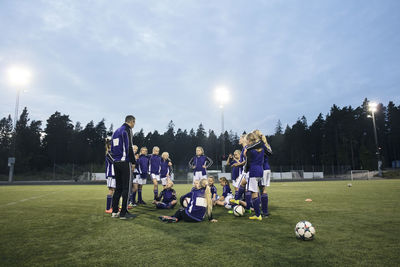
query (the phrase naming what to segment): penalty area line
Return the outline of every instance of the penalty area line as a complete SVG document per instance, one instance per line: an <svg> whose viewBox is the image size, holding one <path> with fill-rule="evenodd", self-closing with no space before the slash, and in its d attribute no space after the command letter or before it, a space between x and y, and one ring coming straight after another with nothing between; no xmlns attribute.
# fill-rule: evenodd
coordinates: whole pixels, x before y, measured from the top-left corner
<svg viewBox="0 0 400 267"><path fill-rule="evenodd" d="M6 204L3 205L5 206L9 206L16 205L16 204L25 202L30 200L34 200L40 198L56 193L60 192L62 191L56 191L46 194L37 196L29 197L31 198L22 199L18 201L10 202Z"/></svg>

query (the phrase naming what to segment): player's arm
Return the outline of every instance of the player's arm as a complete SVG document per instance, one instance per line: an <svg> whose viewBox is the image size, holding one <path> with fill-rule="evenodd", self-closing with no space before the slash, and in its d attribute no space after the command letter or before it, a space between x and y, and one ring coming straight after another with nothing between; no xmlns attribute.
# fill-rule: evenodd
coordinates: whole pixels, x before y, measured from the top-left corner
<svg viewBox="0 0 400 267"><path fill-rule="evenodd" d="M213 165L213 162L211 158L207 157L206 156L206 160L205 167L208 168Z"/></svg>
<svg viewBox="0 0 400 267"><path fill-rule="evenodd" d="M180 203L183 208L183 200L188 197L191 198L193 193L191 192L188 193L180 197Z"/></svg>
<svg viewBox="0 0 400 267"><path fill-rule="evenodd" d="M189 162L188 164L190 168L194 169L195 167L193 163L194 163L194 157L192 157Z"/></svg>

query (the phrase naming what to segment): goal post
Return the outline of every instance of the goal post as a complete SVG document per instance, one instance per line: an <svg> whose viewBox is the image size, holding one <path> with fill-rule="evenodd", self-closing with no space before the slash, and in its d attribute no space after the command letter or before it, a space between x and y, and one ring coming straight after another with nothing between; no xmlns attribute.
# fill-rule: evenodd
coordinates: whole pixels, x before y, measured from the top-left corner
<svg viewBox="0 0 400 267"><path fill-rule="evenodd" d="M355 180L369 180L370 178L370 172L367 170L351 170L350 173L350 177L352 181Z"/></svg>

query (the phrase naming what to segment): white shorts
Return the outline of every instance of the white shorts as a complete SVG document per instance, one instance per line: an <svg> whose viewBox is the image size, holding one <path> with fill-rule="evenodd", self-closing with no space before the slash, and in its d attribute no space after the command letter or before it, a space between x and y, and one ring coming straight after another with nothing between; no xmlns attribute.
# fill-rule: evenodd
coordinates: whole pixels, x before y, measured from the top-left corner
<svg viewBox="0 0 400 267"><path fill-rule="evenodd" d="M224 199L224 204L226 208L228 204L229 206L230 204L230 199L232 199L235 197L231 194L228 194Z"/></svg>
<svg viewBox="0 0 400 267"><path fill-rule="evenodd" d="M248 180L247 189L248 191L253 192L259 192L259 186L258 188L259 182L262 178L263 177L250 177Z"/></svg>
<svg viewBox="0 0 400 267"><path fill-rule="evenodd" d="M140 175L136 175L132 174L133 176L133 178L132 183L137 184L138 184L138 180L140 177Z"/></svg>
<svg viewBox="0 0 400 267"><path fill-rule="evenodd" d="M263 177L261 180L261 184L262 186L266 186L268 187L270 186L271 170L264 170Z"/></svg>
<svg viewBox="0 0 400 267"><path fill-rule="evenodd" d="M151 178L152 180L157 179L155 180L160 181L160 175L157 175L152 173L151 176Z"/></svg>
<svg viewBox="0 0 400 267"><path fill-rule="evenodd" d="M116 182L115 178L111 177L107 177L107 187L110 188L116 188Z"/></svg>
<svg viewBox="0 0 400 267"><path fill-rule="evenodd" d="M165 178L161 178L161 182L164 187L167 183L169 178L167 177L163 177Z"/></svg>
<svg viewBox="0 0 400 267"><path fill-rule="evenodd" d="M138 179L137 177L137 184L141 185L146 184L147 179L144 179L140 178L140 175Z"/></svg>
<svg viewBox="0 0 400 267"><path fill-rule="evenodd" d="M193 179L193 183L194 185L194 181L198 180L198 181L202 179L206 179L207 177L207 176L202 174L202 171L198 171L194 173Z"/></svg>

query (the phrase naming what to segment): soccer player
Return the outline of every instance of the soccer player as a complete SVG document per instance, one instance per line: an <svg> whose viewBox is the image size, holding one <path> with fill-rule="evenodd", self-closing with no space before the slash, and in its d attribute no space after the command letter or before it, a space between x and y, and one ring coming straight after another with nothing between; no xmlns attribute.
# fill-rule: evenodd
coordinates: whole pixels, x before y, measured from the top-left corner
<svg viewBox="0 0 400 267"><path fill-rule="evenodd" d="M136 165L135 168L133 172L132 188L132 192L130 198L130 202L128 206L128 209L136 206L136 194L138 190L138 180L140 177L137 167ZM133 144L133 149L135 156L136 161L137 161L139 157L138 150L138 146L134 145Z"/></svg>
<svg viewBox="0 0 400 267"><path fill-rule="evenodd" d="M160 194L156 199L155 206L156 204L157 209L173 209L177 202L176 193L174 189L172 188L174 183L170 180L168 180L166 184L164 189L162 190Z"/></svg>
<svg viewBox="0 0 400 267"><path fill-rule="evenodd" d="M162 184L164 187L165 190L167 183L170 178L172 171L172 163L170 159L169 158L169 153L167 152L163 152L161 156L160 173L160 177Z"/></svg>
<svg viewBox="0 0 400 267"><path fill-rule="evenodd" d="M240 168L239 166L241 151L239 150L235 150L233 154L234 155L230 154L227 161L227 165L231 166L231 171L232 183L233 187L234 185L235 191L238 191L238 186L239 178L238 180Z"/></svg>
<svg viewBox="0 0 400 267"><path fill-rule="evenodd" d="M216 205L223 206L224 206L228 209L230 209L231 208L230 201L233 197L229 183L229 181L225 178L227 177L222 177L220 178L219 179L220 183L223 188L223 192L219 199L216 201Z"/></svg>
<svg viewBox="0 0 400 267"><path fill-rule="evenodd" d="M249 146L246 151L246 156L247 160L245 166L244 171L249 173L249 176L247 184L247 191L251 192L252 202L255 214L254 216L248 218L252 220L257 220L261 221L262 219L260 208L260 204L259 189L258 185L261 180L263 176L264 152L265 154L264 147L259 148L253 146L259 141L257 137L254 133L249 133L246 137ZM254 147L250 148L252 146Z"/></svg>
<svg viewBox="0 0 400 267"><path fill-rule="evenodd" d="M208 184L210 188L211 195L213 203L216 203L214 202L218 199L217 190L217 189L214 184L214 180L213 176L209 176L208 179Z"/></svg>
<svg viewBox="0 0 400 267"><path fill-rule="evenodd" d="M105 172L107 180L107 186L109 190L109 192L107 195L106 209L105 212L108 213L112 213L112 209L111 204L112 206L112 200L116 185L115 178L114 164L114 160L111 154L110 155L111 145L111 141L108 139L106 139L106 143L105 150L106 150L105 163L106 168Z"/></svg>
<svg viewBox="0 0 400 267"><path fill-rule="evenodd" d="M210 167L213 163L213 161L208 157L204 155L204 150L202 147L198 146L197 148L196 146L196 156L193 157L189 162L189 167L193 169L194 170L193 183L194 185L194 181L197 180L203 179L207 179L206 173L206 169Z"/></svg>
<svg viewBox="0 0 400 267"><path fill-rule="evenodd" d="M212 210L213 206L211 196L210 188L208 185L207 179L201 179L199 183L195 182L195 187L190 193L186 194L183 198L190 197L190 201L187 207L179 209L173 216L161 216L158 218L164 222L176 222L180 221L193 222L200 222L207 216L210 222L217 222L217 220L212 217Z"/></svg>
<svg viewBox="0 0 400 267"><path fill-rule="evenodd" d="M138 204L147 204L143 201L142 196L142 192L143 184L146 184L147 179L149 170L149 159L148 154L147 156L148 151L146 147L141 147L140 152L139 158L137 162L137 166L139 174L139 177L137 178L138 182Z"/></svg>
<svg viewBox="0 0 400 267"><path fill-rule="evenodd" d="M153 182L154 188L154 196L153 205L156 201L156 199L158 195L158 183L160 180L161 156L160 158L159 153L160 150L159 147L155 146L154 148L153 146L152 154L150 155L149 164L149 170L151 178Z"/></svg>
<svg viewBox="0 0 400 267"><path fill-rule="evenodd" d="M116 184L116 188L113 197L113 201L112 205L113 209L112 216L113 218L128 219L135 217L135 216L129 213L127 209L128 201L129 184L131 176L131 173L134 169L136 162L132 145L132 129L135 124L135 117L129 114L125 119L125 123L113 133L111 147L111 153L114 159L114 165ZM122 207L120 212L118 215L118 203L121 196L122 196Z"/></svg>
<svg viewBox="0 0 400 267"><path fill-rule="evenodd" d="M256 130L252 133L255 133L260 139L262 141L263 147L266 153L264 154L263 169L263 176L260 182L261 192L262 190L261 198L262 216L267 218L269 216L268 205L268 196L267 189L270 185L270 181L271 173L270 167L268 159L269 156L272 155L272 151L271 147L267 141L266 137L258 130Z"/></svg>

